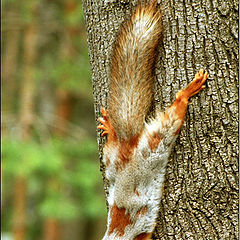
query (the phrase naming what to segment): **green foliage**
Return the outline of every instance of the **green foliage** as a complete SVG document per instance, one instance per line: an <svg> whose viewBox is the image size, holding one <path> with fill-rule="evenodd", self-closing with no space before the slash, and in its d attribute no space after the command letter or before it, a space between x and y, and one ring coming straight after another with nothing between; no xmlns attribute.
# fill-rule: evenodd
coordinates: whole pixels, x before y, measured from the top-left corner
<svg viewBox="0 0 240 240"><path fill-rule="evenodd" d="M39 6L39 2L38 1L26 0L20 4L19 5L19 12L21 17L21 21L22 19L24 23L32 23L33 20L35 20L35 16L36 10ZM16 2L18 5L17 1Z"/></svg>
<svg viewBox="0 0 240 240"><path fill-rule="evenodd" d="M68 14L66 15L65 19L66 25L71 26L75 26L79 24L79 22L83 22L83 16L82 5L80 1L79 1L74 10L75 11L72 11Z"/></svg>
<svg viewBox="0 0 240 240"><path fill-rule="evenodd" d="M5 174L9 174L12 176L17 176L30 177L35 171L40 170L44 171L45 173L49 173L53 174L57 173L61 168L62 170L63 161L61 156L51 144L45 146L41 146L37 143L33 141L27 142L22 141L18 140L14 140L4 139L2 143L2 154L4 161L4 170Z"/></svg>
<svg viewBox="0 0 240 240"><path fill-rule="evenodd" d="M2 56L4 60L11 55L11 72L14 73L12 78L3 77L7 84L3 84L5 96L11 101L2 101L7 112L7 117L3 114L4 119L2 148L3 194L2 208L4 217L3 226L3 232L11 232L18 212L15 208L15 182L18 176L24 177L27 188L26 205L27 227L27 239L38 239L42 238L44 222L46 218L54 218L60 221L67 221L74 220L99 218L105 214L105 203L101 176L99 168L96 140L85 137L84 141L78 142L70 138L72 129L74 124L89 130L89 136L95 136L94 120L89 121L88 117L95 118L89 110L92 106L92 94L89 59L87 50L86 35L83 24L83 14L81 1L33 1L29 0L21 2L14 0L7 0L2 3L5 11L3 16L4 30L4 39ZM24 52L28 47L25 42L28 27L34 27L33 47L31 51L35 56L28 68L33 88L28 90L33 97L33 106L32 113L37 119L33 122L31 136L28 142L22 141L14 135L15 131L19 127L18 123L21 112L20 108L22 101L21 94L24 87L23 83L28 55ZM71 112L68 121L71 127L65 131L66 135L64 139L57 139L54 135L52 120L43 116L54 115L57 111L59 106L58 98L55 94L59 88L67 91L71 99ZM16 42L11 41L17 34Z"/></svg>
<svg viewBox="0 0 240 240"><path fill-rule="evenodd" d="M79 57L76 61L72 59L65 59L60 61L56 63L52 70L51 75L51 77L53 81L56 85L57 87L68 90L75 93L82 94L91 93L90 88L91 90L90 73L90 68L88 62L83 58Z"/></svg>
<svg viewBox="0 0 240 240"><path fill-rule="evenodd" d="M53 217L56 219L63 220L67 220L76 218L79 214L79 206L75 203L69 200L69 198L63 196L60 192L54 191L51 192L53 193L49 193L45 200L41 203L40 208L40 213L43 217L47 218L49 217Z"/></svg>
<svg viewBox="0 0 240 240"><path fill-rule="evenodd" d="M28 195L37 195L41 196L36 207L43 218L50 217L57 219L64 220L73 219L77 217L95 217L104 214L104 201L103 197L99 195L98 190L101 186L102 181L98 167L97 156L97 149L95 141L89 139L85 141L78 143L69 140L53 139L43 145L36 142L24 142L8 139L4 139L2 143L2 150L4 179L10 179L20 175L24 177L28 180Z"/></svg>

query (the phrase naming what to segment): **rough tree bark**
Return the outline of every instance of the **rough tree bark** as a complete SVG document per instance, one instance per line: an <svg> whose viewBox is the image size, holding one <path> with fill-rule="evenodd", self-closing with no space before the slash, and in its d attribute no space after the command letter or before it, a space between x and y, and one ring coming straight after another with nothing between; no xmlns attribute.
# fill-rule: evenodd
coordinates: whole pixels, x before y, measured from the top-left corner
<svg viewBox="0 0 240 240"><path fill-rule="evenodd" d="M163 44L160 48L159 58L156 67L156 79L154 107L159 107L165 110L173 100L177 91L187 85L193 78L195 73L201 68L206 69L210 75L206 85L206 89L192 99L187 114L185 121L168 163L163 196L157 226L152 239L238 239L238 0L223 1L211 0L170 0L162 2L164 13L163 21L165 30ZM98 1L84 0L84 7L88 38L90 59L92 70L93 91L95 104L96 122L100 112L100 106L107 107L108 81L108 71L112 48L114 40L121 24L130 14L137 1ZM104 141L99 130L97 134L101 160ZM101 161L101 167L107 195L107 186L104 176L104 167Z"/></svg>

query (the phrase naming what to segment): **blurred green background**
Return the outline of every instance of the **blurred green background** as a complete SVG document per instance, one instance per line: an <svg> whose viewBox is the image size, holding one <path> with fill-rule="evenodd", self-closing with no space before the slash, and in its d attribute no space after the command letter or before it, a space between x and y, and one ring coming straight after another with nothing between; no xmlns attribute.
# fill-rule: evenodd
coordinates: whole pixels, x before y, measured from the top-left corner
<svg viewBox="0 0 240 240"><path fill-rule="evenodd" d="M37 1L27 0L23 1L11 0L2 1L2 147L2 240L39 240L86 240L101 239L105 231L106 217L106 207L102 180L99 168L97 145L90 70L82 5L80 0L47 0Z"/></svg>

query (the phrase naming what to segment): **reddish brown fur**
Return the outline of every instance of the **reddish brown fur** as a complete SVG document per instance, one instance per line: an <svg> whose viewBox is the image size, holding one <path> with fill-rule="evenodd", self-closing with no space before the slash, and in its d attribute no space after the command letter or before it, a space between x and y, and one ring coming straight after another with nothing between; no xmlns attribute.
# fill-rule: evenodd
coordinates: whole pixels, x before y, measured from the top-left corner
<svg viewBox="0 0 240 240"><path fill-rule="evenodd" d="M179 132L183 123L185 116L186 111L188 104L188 100L180 98L176 98L176 99L173 104L172 104L170 108L174 107L176 108L175 113L177 116L179 120L180 118L181 122L181 123L179 127L175 133L175 135L178 135ZM165 117L168 119L169 118L168 113L169 110L167 110L165 114Z"/></svg>
<svg viewBox="0 0 240 240"><path fill-rule="evenodd" d="M116 142L117 140L116 133L113 128L111 124L111 129L109 131L108 138L108 142Z"/></svg>
<svg viewBox="0 0 240 240"><path fill-rule="evenodd" d="M130 161L130 158L133 151L137 146L139 141L139 136L140 136L139 134L133 137L129 140L123 140L120 142L119 157L122 163L126 163Z"/></svg>
<svg viewBox="0 0 240 240"><path fill-rule="evenodd" d="M108 167L110 163L109 157L108 159L106 156L106 167Z"/></svg>
<svg viewBox="0 0 240 240"><path fill-rule="evenodd" d="M172 106L176 108L175 113L181 121L183 123L185 117L186 111L188 104L188 98L184 92L180 97L177 97L175 101L172 105ZM180 130L179 128L178 131Z"/></svg>
<svg viewBox="0 0 240 240"><path fill-rule="evenodd" d="M143 233L139 234L136 238L135 236L134 240L146 240L151 239L152 233Z"/></svg>
<svg viewBox="0 0 240 240"><path fill-rule="evenodd" d="M207 73L204 74L202 68L195 76L194 80L183 90L181 90L177 93L176 98L176 99L170 108L174 107L175 109L175 113L181 121L181 124L177 131L176 130L175 134L176 136L179 132L182 124L184 120L185 115L188 103L188 99L199 92L201 90L204 88L203 85L208 77ZM168 111L170 110L167 110L165 116L167 119L168 117Z"/></svg>
<svg viewBox="0 0 240 240"><path fill-rule="evenodd" d="M110 211L111 217L111 223L110 223L108 235L110 235L115 229L119 235L119 236L123 236L126 226L130 225L131 224L130 215L125 213L126 210L123 208L119 209L115 204L111 207Z"/></svg>
<svg viewBox="0 0 240 240"><path fill-rule="evenodd" d="M141 215L145 215L147 213L148 209L148 207L146 206L144 207L142 207L139 211L138 209L136 216L137 214L137 216L141 214Z"/></svg>
<svg viewBox="0 0 240 240"><path fill-rule="evenodd" d="M135 191L134 191L137 196L140 196L139 192L135 189Z"/></svg>
<svg viewBox="0 0 240 240"><path fill-rule="evenodd" d="M114 129L109 119L107 111L103 108L101 108L101 112L103 117L103 120L102 118L98 118L99 122L103 124L104 125L98 125L98 127L96 128L104 130L102 134L102 136L107 135L108 137L108 142L115 142L117 141L117 137Z"/></svg>
<svg viewBox="0 0 240 240"><path fill-rule="evenodd" d="M154 135L148 134L148 143L151 150L153 151L157 148L159 144L162 139L162 137L157 133L152 134Z"/></svg>
<svg viewBox="0 0 240 240"><path fill-rule="evenodd" d="M130 214L125 214L126 210L124 208L120 208L120 209L114 204L110 209L111 219L111 223L110 223L108 235L109 235L114 232L115 229L119 236L123 236L124 234L125 228L132 223L130 219ZM138 211L136 215L137 216L141 214L144 215L147 213L148 209L147 205ZM148 236L150 235L145 233L143 234L138 235L136 239L146 239L148 238L143 238Z"/></svg>
<svg viewBox="0 0 240 240"><path fill-rule="evenodd" d="M143 209L142 207L141 214L144 215L148 212L148 207L146 205Z"/></svg>
<svg viewBox="0 0 240 240"><path fill-rule="evenodd" d="M133 151L138 145L140 134L137 135L133 137L129 140L123 140L120 142L119 153L119 157L120 161L116 162L116 167L117 171L120 170L122 170L127 163L131 160L131 158Z"/></svg>

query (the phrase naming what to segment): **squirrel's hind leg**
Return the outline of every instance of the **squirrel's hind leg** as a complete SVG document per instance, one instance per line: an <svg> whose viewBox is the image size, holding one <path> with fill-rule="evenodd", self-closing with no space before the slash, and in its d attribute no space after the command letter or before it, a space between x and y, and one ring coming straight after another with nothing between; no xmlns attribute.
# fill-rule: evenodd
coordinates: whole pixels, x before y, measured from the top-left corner
<svg viewBox="0 0 240 240"><path fill-rule="evenodd" d="M188 104L188 102L189 98L196 94L204 88L203 84L204 84L208 77L207 73L204 73L204 71L202 68L195 76L194 80L184 89L179 91L176 95L176 98L173 104L167 110L165 114L165 118L167 118L169 117L169 113L172 112L175 116L175 118L179 119L181 122L181 124L175 134L177 135L179 132L182 124L184 120L185 115Z"/></svg>
<svg viewBox="0 0 240 240"><path fill-rule="evenodd" d="M156 118L146 125L146 135L148 139L148 144L151 150L155 150L160 142L163 138L167 138L170 140L174 141L174 137L178 134L183 123L188 103L189 98L196 94L204 88L203 84L204 84L208 77L207 73L206 73L201 69L195 76L194 80L184 89L179 91L176 95L176 98L173 104L166 110L165 114L157 110Z"/></svg>

